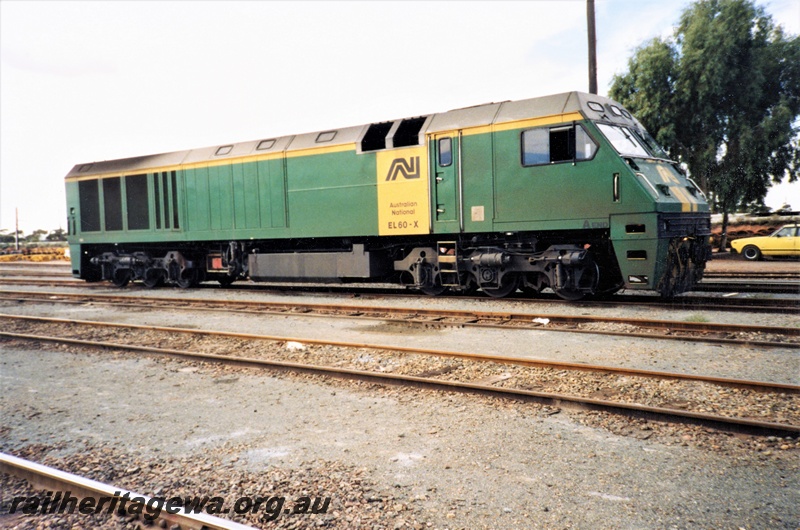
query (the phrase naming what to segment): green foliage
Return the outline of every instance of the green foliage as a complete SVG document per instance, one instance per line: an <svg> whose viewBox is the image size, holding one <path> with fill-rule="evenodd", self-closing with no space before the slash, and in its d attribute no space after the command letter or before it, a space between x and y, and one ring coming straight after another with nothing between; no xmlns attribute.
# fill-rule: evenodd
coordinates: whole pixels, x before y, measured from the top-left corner
<svg viewBox="0 0 800 530"><path fill-rule="evenodd" d="M746 212L752 215L763 216L770 215L772 212L771 208L767 206L761 201L754 201L746 204L742 206L742 211Z"/></svg>
<svg viewBox="0 0 800 530"><path fill-rule="evenodd" d="M48 234L46 230L37 229L39 230L34 230L30 235L24 236L24 240L27 242L36 242L40 241L41 236Z"/></svg>
<svg viewBox="0 0 800 530"><path fill-rule="evenodd" d="M797 120L800 113L800 37L786 36L762 8L747 0L698 0L683 13L672 39L656 39L641 46L629 61L629 71L614 78L609 94L634 113L674 158L686 164L691 173L712 196L720 210L728 213L743 204L763 201L771 181L796 180L800 172L800 143Z"/></svg>
<svg viewBox="0 0 800 530"><path fill-rule="evenodd" d="M60 229L53 230L46 236L45 241L67 241L67 234L63 229L59 228Z"/></svg>
<svg viewBox="0 0 800 530"><path fill-rule="evenodd" d="M18 232L20 242L31 243L36 243L42 241L42 236L45 236L43 241L56 242L67 241L67 235L64 229L58 228L49 232L46 230L39 229L35 230L30 234L26 235L21 231ZM5 229L0 229L0 243L15 243L15 236L13 232L9 233L9 230Z"/></svg>

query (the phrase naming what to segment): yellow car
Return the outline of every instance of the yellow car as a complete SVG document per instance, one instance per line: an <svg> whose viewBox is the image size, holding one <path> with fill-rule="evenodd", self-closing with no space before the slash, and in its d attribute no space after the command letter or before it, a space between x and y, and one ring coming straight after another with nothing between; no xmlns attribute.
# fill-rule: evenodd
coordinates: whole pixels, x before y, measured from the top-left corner
<svg viewBox="0 0 800 530"><path fill-rule="evenodd" d="M745 259L754 261L762 259L762 256L800 256L800 238L798 238L798 229L800 225L796 224L789 224L779 229L769 236L741 238L731 241L731 246L734 251L741 254Z"/></svg>

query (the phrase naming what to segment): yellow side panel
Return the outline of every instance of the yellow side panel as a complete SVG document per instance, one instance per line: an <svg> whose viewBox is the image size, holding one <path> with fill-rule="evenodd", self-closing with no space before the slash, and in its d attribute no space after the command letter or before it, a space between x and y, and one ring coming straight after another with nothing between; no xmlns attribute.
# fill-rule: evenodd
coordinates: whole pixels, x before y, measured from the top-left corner
<svg viewBox="0 0 800 530"><path fill-rule="evenodd" d="M394 235L425 234L429 233L430 217L430 209L428 183L428 167L426 149L423 145L406 148L377 152L377 174L379 235Z"/></svg>

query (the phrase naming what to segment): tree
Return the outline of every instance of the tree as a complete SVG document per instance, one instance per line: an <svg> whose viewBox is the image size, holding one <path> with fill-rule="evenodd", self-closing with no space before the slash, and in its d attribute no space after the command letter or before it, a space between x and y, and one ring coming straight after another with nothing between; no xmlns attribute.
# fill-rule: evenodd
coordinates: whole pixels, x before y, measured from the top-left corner
<svg viewBox="0 0 800 530"><path fill-rule="evenodd" d="M15 232L13 231L8 234L9 230L5 229L0 229L0 242L9 242L14 243L16 240L17 235L20 241L24 241L26 236L25 237L22 230L20 230Z"/></svg>
<svg viewBox="0 0 800 530"><path fill-rule="evenodd" d="M48 241L66 241L67 237L66 233L63 229L59 228L51 231L46 237L45 240Z"/></svg>
<svg viewBox="0 0 800 530"><path fill-rule="evenodd" d="M41 236L48 234L46 230L39 229L32 232L32 233L24 237L25 241L31 243L40 241Z"/></svg>
<svg viewBox="0 0 800 530"><path fill-rule="evenodd" d="M786 36L765 11L748 0L699 0L684 11L672 39L655 39L638 48L628 63L629 71L613 78L610 95L636 115L673 158L686 164L691 174L709 194L713 206L723 213L723 238L720 249L725 250L728 213L747 203L762 202L772 182L797 180L800 170L800 121L800 38Z"/></svg>
<svg viewBox="0 0 800 530"><path fill-rule="evenodd" d="M6 229L0 229L0 243L12 243L16 240L13 234L7 234L8 230Z"/></svg>

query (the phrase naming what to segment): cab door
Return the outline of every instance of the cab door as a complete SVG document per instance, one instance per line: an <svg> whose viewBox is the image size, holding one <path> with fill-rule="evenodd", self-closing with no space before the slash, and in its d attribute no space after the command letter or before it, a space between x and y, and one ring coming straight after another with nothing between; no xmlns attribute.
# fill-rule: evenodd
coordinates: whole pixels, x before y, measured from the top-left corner
<svg viewBox="0 0 800 530"><path fill-rule="evenodd" d="M460 231L460 221L459 198L460 188L459 179L460 175L459 164L459 137L456 132L434 135L434 140L431 147L431 157L433 161L432 182L433 195L432 214L434 221L434 233L456 232Z"/></svg>

